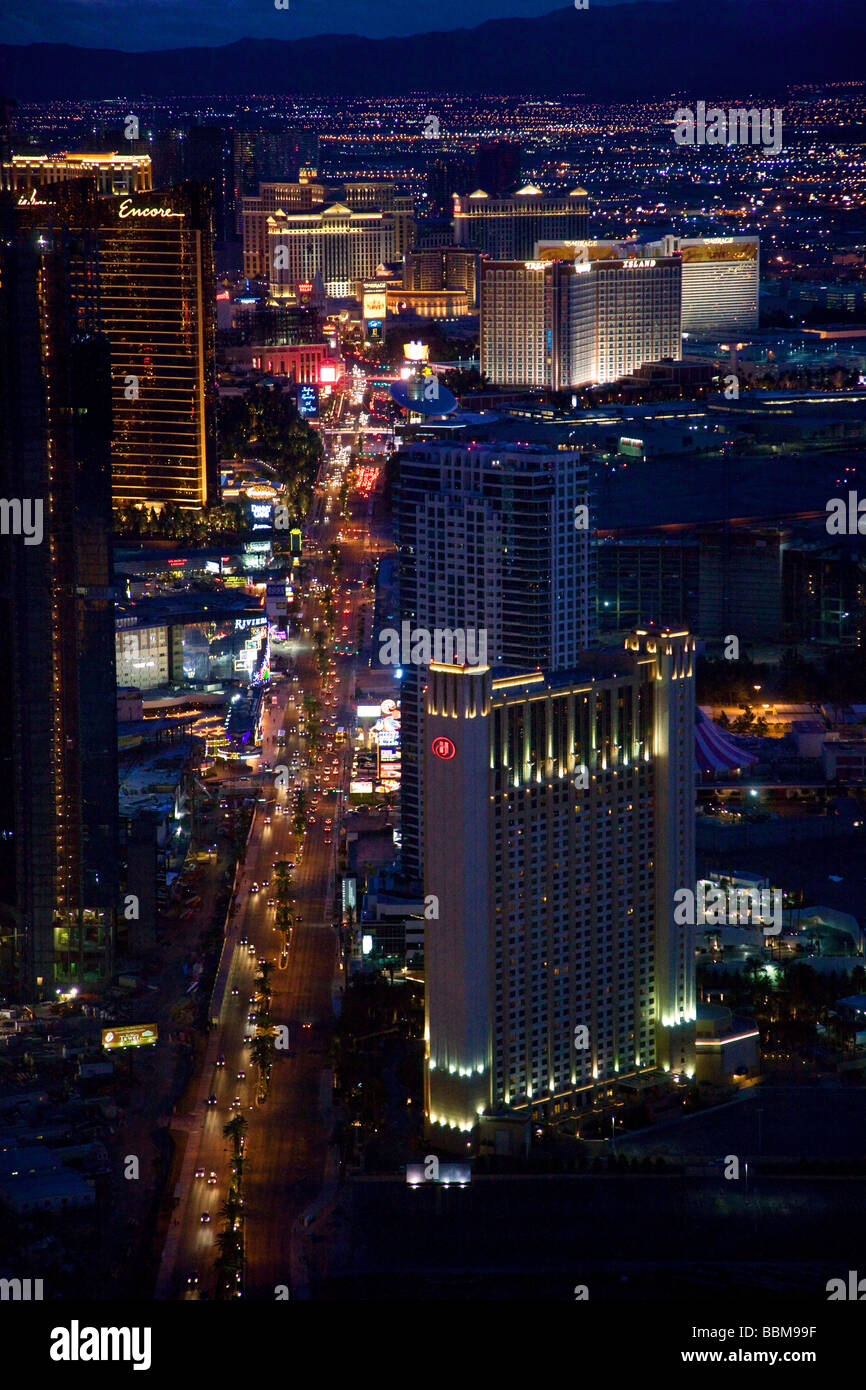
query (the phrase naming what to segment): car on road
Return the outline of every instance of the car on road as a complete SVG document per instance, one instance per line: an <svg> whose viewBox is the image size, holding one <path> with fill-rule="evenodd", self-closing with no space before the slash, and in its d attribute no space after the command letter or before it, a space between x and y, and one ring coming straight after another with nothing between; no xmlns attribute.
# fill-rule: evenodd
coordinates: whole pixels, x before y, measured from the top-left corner
<svg viewBox="0 0 866 1390"><path fill-rule="evenodd" d="M209 1186L213 1186L217 1184L217 1175L215 1170L211 1170L208 1176L207 1182Z"/></svg>
<svg viewBox="0 0 866 1390"><path fill-rule="evenodd" d="M242 1070L237 1073L237 1080L245 1080L246 1075L245 1071Z"/></svg>
<svg viewBox="0 0 866 1390"><path fill-rule="evenodd" d="M259 890L259 886L258 882L254 881L250 889L250 894L256 894Z"/></svg>
<svg viewBox="0 0 866 1390"><path fill-rule="evenodd" d="M209 1106L216 1106L217 1102L217 1097L215 1093L211 1093L209 1097L207 1098L205 1103Z"/></svg>
<svg viewBox="0 0 866 1390"><path fill-rule="evenodd" d="M201 1224L210 1224L211 1220L211 1214L208 1212L203 1212L200 1218Z"/></svg>
<svg viewBox="0 0 866 1390"><path fill-rule="evenodd" d="M221 1068L225 1066L225 1059L224 1055L220 1054L216 1060L216 1067Z"/></svg>
<svg viewBox="0 0 866 1390"><path fill-rule="evenodd" d="M195 1179L203 1179L205 1176L205 1168L198 1168L195 1172Z"/></svg>
<svg viewBox="0 0 866 1390"><path fill-rule="evenodd" d="M188 1287L196 1287L199 1282L199 1277L197 1271L192 1271L187 1277L186 1283Z"/></svg>
<svg viewBox="0 0 866 1390"><path fill-rule="evenodd" d="M239 1096L235 1096L231 1103L230 1109L239 1109L241 1106L241 1099Z"/></svg>
<svg viewBox="0 0 866 1390"><path fill-rule="evenodd" d="M248 954L252 955L256 955L256 949L255 945L251 943L248 947Z"/></svg>

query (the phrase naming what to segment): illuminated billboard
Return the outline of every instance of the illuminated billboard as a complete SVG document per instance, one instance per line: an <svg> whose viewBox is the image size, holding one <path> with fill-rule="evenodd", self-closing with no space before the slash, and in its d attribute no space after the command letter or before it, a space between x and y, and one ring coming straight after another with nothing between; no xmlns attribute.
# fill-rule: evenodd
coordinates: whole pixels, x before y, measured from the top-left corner
<svg viewBox="0 0 866 1390"><path fill-rule="evenodd" d="M158 1027L155 1023L148 1025L133 1025L111 1028L102 1030L102 1045L104 1049L111 1050L150 1045L155 1045L158 1038Z"/></svg>
<svg viewBox="0 0 866 1390"><path fill-rule="evenodd" d="M680 240L679 248L684 264L691 263L756 261L758 257L758 239L735 240L731 239L705 239L699 242L688 243Z"/></svg>
<svg viewBox="0 0 866 1390"><path fill-rule="evenodd" d="M363 317L367 320L384 320L386 313L386 298L385 291L363 291Z"/></svg>
<svg viewBox="0 0 866 1390"><path fill-rule="evenodd" d="M586 260L590 262L599 260L618 259L622 253L623 244L573 240L541 240L535 243L533 260L538 263L562 261Z"/></svg>
<svg viewBox="0 0 866 1390"><path fill-rule="evenodd" d="M318 387L312 383L302 383L298 385L296 397L298 413L306 417L318 415L319 407L319 396Z"/></svg>

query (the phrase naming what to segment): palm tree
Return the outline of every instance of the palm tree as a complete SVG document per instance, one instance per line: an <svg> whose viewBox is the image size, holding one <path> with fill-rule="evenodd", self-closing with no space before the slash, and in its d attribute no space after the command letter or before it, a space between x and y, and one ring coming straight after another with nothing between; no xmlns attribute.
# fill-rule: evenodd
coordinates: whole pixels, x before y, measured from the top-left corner
<svg viewBox="0 0 866 1390"><path fill-rule="evenodd" d="M231 1140L233 1153L236 1158L240 1158L243 1150L248 1124L245 1118L238 1114L223 1127L223 1136Z"/></svg>
<svg viewBox="0 0 866 1390"><path fill-rule="evenodd" d="M258 1070L261 1085L266 1093L275 1050L273 1036L269 1033L259 1032L255 1038L251 1051L251 1060Z"/></svg>

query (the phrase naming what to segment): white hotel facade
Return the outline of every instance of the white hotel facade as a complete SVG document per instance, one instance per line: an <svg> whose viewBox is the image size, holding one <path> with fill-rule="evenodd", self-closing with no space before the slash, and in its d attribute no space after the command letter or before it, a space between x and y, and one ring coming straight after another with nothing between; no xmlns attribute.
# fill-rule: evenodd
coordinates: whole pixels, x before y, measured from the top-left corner
<svg viewBox="0 0 866 1390"><path fill-rule="evenodd" d="M355 282L374 278L379 264L395 260L398 239L396 213L377 210L355 211L340 202L326 208L295 213L278 210L267 218L269 290L274 300L294 296L300 283L310 282L321 273L327 297L338 298L351 296Z"/></svg>
<svg viewBox="0 0 866 1390"><path fill-rule="evenodd" d="M625 652L586 653L579 669L556 675L437 665L429 669L424 732L424 887L439 900L439 918L426 929L425 1099L427 1131L432 1143L464 1152L482 1117L516 1116L554 1122L606 1098L618 1083L642 1084L694 1073L696 1009L693 942L673 918L675 888L694 881L694 640L686 632L638 632L628 639Z"/></svg>
<svg viewBox="0 0 866 1390"><path fill-rule="evenodd" d="M681 358L681 262L678 256L651 258L613 256L585 261L545 259L522 262L482 261L480 279L480 354L482 371L494 385L561 389L588 384L603 384L621 379L647 362Z"/></svg>

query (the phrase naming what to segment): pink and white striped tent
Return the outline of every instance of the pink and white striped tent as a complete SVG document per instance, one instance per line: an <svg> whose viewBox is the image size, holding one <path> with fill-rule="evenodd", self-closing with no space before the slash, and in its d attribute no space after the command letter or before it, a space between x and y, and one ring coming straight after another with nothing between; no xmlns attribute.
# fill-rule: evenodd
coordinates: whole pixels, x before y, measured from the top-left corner
<svg viewBox="0 0 866 1390"><path fill-rule="evenodd" d="M713 777L751 768L758 761L757 757L744 749L737 738L721 729L697 709L695 731L695 755L697 768L704 777Z"/></svg>

